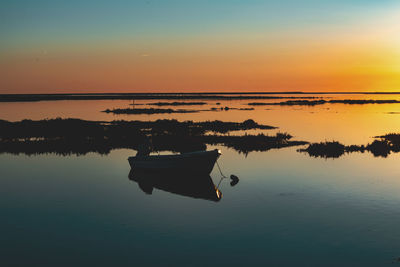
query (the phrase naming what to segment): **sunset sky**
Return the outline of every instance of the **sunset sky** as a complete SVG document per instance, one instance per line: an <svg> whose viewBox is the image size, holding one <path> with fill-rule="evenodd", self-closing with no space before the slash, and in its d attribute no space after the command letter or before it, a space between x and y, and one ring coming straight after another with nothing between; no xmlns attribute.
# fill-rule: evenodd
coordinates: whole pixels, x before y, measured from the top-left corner
<svg viewBox="0 0 400 267"><path fill-rule="evenodd" d="M213 91L400 91L400 0L338 0L334 1L316 0L284 0L276 1L244 0L194 1L190 0L106 1L15 0L2 2L0 10L0 93L125 92L190 92Z"/></svg>

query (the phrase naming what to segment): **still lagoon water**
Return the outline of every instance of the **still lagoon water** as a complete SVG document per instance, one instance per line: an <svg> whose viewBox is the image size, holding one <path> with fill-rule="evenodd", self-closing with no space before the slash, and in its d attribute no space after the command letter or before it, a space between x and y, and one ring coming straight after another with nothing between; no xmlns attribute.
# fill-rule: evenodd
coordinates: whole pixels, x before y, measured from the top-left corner
<svg viewBox="0 0 400 267"><path fill-rule="evenodd" d="M293 147L243 154L222 146L208 146L209 149L219 148L223 153L218 161L224 173L238 175L241 181L232 188L229 179L222 179L219 188L223 195L221 201L212 201L183 195L155 188L151 194L145 193L136 182L128 178L130 170L127 158L135 154L134 150L122 149L114 150L106 156L92 153L81 156L63 156L52 154L42 154L33 156L0 154L0 203L1 219L0 266L219 266L391 266L399 264L400 250L400 154L394 153L385 158L366 153L351 153L336 159L312 158ZM334 140L347 144L365 144L371 141L373 136L400 131L400 116L389 112L400 111L400 104L364 105L328 105L309 107L261 106L252 111L201 112L189 114L151 115L112 115L100 112L107 108L124 107L132 103L128 101L52 101L32 103L0 103L1 119L13 121L24 119L39 119L61 117L71 117L89 120L154 120L160 118L201 121L206 120L242 121L249 118L261 123L279 127L265 132L283 131L292 134L296 140L315 142ZM248 101L221 101L221 106L244 107ZM221 176L216 165L210 176L216 186ZM209 101L208 106L215 106L215 101ZM339 96L330 96L336 98L350 98ZM353 96L358 99L366 96Z"/></svg>

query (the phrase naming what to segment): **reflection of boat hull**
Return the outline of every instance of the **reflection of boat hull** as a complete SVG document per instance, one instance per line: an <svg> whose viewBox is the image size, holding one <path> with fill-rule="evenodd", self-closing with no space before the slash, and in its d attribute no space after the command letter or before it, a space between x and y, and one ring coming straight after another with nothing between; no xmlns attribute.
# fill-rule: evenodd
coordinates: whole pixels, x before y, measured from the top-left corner
<svg viewBox="0 0 400 267"><path fill-rule="evenodd" d="M178 174L190 173L203 174L210 174L213 168L216 161L221 154L218 149L210 151L204 151L194 152L172 155L157 155L143 156L129 157L128 160L132 169L139 170L143 170L149 172L171 173Z"/></svg>
<svg viewBox="0 0 400 267"><path fill-rule="evenodd" d="M179 195L215 201L219 201L223 194L217 189L209 175L191 175L190 177L182 175L162 174L157 174L153 172L149 172L131 169L129 175L129 179L138 183L139 187L147 194L152 194L153 189L156 188L168 192Z"/></svg>

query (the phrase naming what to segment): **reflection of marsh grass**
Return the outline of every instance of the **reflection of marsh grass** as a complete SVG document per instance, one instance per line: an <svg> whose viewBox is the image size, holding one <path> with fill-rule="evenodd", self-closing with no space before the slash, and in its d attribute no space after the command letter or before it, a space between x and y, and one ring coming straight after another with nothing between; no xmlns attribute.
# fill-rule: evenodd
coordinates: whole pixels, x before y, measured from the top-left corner
<svg viewBox="0 0 400 267"><path fill-rule="evenodd" d="M363 152L368 151L376 157L386 157L392 152L400 152L400 134L393 134L389 134L375 137L376 139L371 143L367 145L353 145L347 146L335 141L331 142L311 143L307 148L297 150L300 152L304 152L308 153L311 157L334 158L338 158L346 153L357 152Z"/></svg>
<svg viewBox="0 0 400 267"><path fill-rule="evenodd" d="M153 141L154 151L174 151L181 152L206 149L206 144L219 144L233 148L240 152L247 153L251 151L264 151L274 148L305 144L305 142L290 141L291 135L278 133L274 136L262 135L250 135L238 136L220 135L237 130L264 129L273 129L274 127L258 124L252 120L247 120L241 123L216 121L196 122L189 121L181 122L174 120L160 120L148 122L142 121L121 121L105 122L85 121L77 119L56 119L37 121L25 120L17 122L0 121L0 153L23 153L27 154L54 153L65 155L70 154L85 154L89 152L96 152L102 154L108 154L112 149L123 148L130 148L135 149L149 138Z"/></svg>

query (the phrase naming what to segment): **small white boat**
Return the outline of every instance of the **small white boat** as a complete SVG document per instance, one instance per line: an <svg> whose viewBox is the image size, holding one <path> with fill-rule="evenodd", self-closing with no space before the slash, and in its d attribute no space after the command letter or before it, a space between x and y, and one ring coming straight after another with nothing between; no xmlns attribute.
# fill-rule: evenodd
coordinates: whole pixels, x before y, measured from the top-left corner
<svg viewBox="0 0 400 267"><path fill-rule="evenodd" d="M221 154L220 150L217 149L209 151L199 151L179 154L171 155L147 155L131 157L127 158L132 169L158 172L177 173L184 173L209 174L212 170L216 161Z"/></svg>

